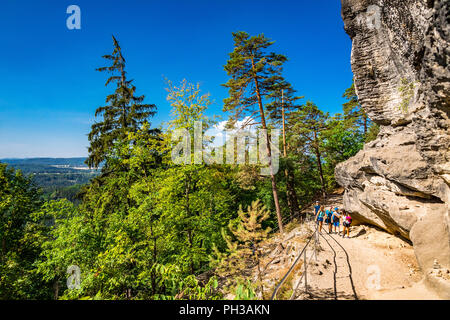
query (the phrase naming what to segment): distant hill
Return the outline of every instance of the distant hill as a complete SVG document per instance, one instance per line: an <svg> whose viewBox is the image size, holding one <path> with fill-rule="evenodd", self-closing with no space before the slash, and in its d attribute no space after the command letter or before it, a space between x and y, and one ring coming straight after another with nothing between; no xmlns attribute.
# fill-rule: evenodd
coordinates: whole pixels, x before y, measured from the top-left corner
<svg viewBox="0 0 450 320"><path fill-rule="evenodd" d="M96 170L92 170L83 162L87 159L84 157L77 157L73 158L10 158L0 159L0 162L6 163L16 168L21 170L25 173L69 173L78 172L81 170L88 172L96 172Z"/></svg>
<svg viewBox="0 0 450 320"><path fill-rule="evenodd" d="M0 159L1 162L4 162L12 164L39 164L56 165L60 164L77 165L75 166L81 165L85 165L84 162L87 159L84 157L75 157L71 158L8 158Z"/></svg>
<svg viewBox="0 0 450 320"><path fill-rule="evenodd" d="M53 194L56 198L56 194L65 194L68 189L73 193L82 185L87 183L94 177L100 173L100 170L89 169L83 162L87 159L83 157L76 157L74 158L10 158L0 159L0 162L8 164L10 166L20 170L27 175L32 175L35 184L43 188L45 194Z"/></svg>
<svg viewBox="0 0 450 320"><path fill-rule="evenodd" d="M78 157L76 158L12 158L0 159L0 162L4 162L17 168L25 168L27 169L35 167L40 170L45 167L58 168L73 168L88 169L84 162L87 159L84 157Z"/></svg>

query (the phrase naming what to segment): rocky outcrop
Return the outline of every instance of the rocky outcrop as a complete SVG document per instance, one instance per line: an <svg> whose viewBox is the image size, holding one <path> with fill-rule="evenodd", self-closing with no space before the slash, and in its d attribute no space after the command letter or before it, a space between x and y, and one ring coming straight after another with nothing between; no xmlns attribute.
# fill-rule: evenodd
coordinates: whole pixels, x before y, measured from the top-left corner
<svg viewBox="0 0 450 320"><path fill-rule="evenodd" d="M346 31L352 39L352 51L351 60L356 90L360 103L371 119L381 126L377 139L367 144L356 156L337 166L335 173L338 183L345 188L344 207L352 213L356 221L375 225L411 241L421 268L425 271L431 268L436 258L443 267L450 268L450 66L450 28L448 22L450 18L450 2L442 0L342 0L342 13Z"/></svg>

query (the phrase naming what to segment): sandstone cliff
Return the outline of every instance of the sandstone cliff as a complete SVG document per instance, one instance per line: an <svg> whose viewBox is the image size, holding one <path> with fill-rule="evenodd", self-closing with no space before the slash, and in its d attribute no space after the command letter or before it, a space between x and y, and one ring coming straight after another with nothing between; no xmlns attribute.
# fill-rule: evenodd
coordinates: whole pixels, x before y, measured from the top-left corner
<svg viewBox="0 0 450 320"><path fill-rule="evenodd" d="M345 188L344 207L353 213L355 221L375 225L412 242L418 262L425 274L429 274L436 258L442 267L450 268L450 69L449 65L450 55L450 2L443 0L342 0L342 13L346 31L352 39L351 65L355 78L355 86L360 103L371 119L382 127L377 139L367 144L356 156L337 166L335 173L338 183ZM444 291L446 285L429 276L427 281Z"/></svg>

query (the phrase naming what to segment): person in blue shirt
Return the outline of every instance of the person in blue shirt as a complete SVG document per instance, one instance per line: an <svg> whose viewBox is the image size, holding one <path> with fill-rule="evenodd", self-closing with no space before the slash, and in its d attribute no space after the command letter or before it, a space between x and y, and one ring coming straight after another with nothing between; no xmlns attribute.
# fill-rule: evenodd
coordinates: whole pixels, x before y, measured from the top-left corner
<svg viewBox="0 0 450 320"><path fill-rule="evenodd" d="M316 217L318 212L321 207L320 203L318 202L320 201L316 201L314 207L314 217Z"/></svg>
<svg viewBox="0 0 450 320"><path fill-rule="evenodd" d="M319 233L321 232L323 224L325 214L324 210L322 206L319 206L319 207L315 216L316 219L319 226Z"/></svg>
<svg viewBox="0 0 450 320"><path fill-rule="evenodd" d="M340 235L340 223L341 215L339 211L339 208L336 207L333 213L332 217L332 221L334 232L339 235Z"/></svg>
<svg viewBox="0 0 450 320"><path fill-rule="evenodd" d="M327 223L329 228L329 233L333 232L332 231L332 223L331 219L333 214L333 209L331 206L328 211L327 209L326 212L326 216L325 223Z"/></svg>

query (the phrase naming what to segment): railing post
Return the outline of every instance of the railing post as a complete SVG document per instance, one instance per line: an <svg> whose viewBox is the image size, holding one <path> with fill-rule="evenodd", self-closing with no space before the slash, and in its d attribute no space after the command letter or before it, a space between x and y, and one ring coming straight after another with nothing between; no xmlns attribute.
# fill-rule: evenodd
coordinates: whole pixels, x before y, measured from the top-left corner
<svg viewBox="0 0 450 320"><path fill-rule="evenodd" d="M317 230L316 230L314 238L314 252L315 260L317 263L317 245L318 237Z"/></svg>
<svg viewBox="0 0 450 320"><path fill-rule="evenodd" d="M307 288L307 259L306 254L307 250L305 249L304 253L304 257L305 273L305 292L306 294L308 289Z"/></svg>

